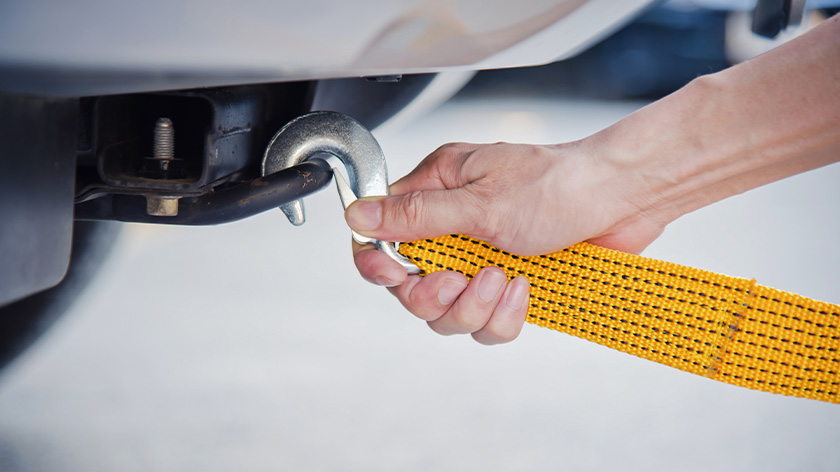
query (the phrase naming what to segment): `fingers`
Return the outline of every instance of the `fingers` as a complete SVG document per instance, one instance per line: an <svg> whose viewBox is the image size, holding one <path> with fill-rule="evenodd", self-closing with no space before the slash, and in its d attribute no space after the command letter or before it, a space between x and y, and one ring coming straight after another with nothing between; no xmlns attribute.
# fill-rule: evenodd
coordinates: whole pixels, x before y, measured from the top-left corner
<svg viewBox="0 0 840 472"><path fill-rule="evenodd" d="M486 206L479 195L472 191L467 185L480 176L471 174L470 167L464 164L479 145L461 143L444 145L430 155L408 175L391 186L393 196L363 198L351 205L344 214L348 224L358 233L384 240L407 241L453 233L472 233L486 215Z"/></svg>
<svg viewBox="0 0 840 472"><path fill-rule="evenodd" d="M430 322L441 318L446 314L468 286L468 279L461 274L447 271L443 271L430 274L424 277L416 276L410 276L404 284L388 289L394 294L407 310L422 320Z"/></svg>
<svg viewBox="0 0 840 472"><path fill-rule="evenodd" d="M356 200L345 212L345 218L349 226L355 231L363 235L389 241L409 241L446 234L461 233L477 235L475 230L485 216L479 199L462 188L448 190L413 191L409 193L384 197L374 197Z"/></svg>
<svg viewBox="0 0 840 472"><path fill-rule="evenodd" d="M503 272L497 268L485 268L476 275L463 294L446 314L439 319L429 322L429 326L436 332L443 335L462 334L467 334L479 331L488 323L505 289L508 280Z"/></svg>
<svg viewBox="0 0 840 472"><path fill-rule="evenodd" d="M488 267L479 272L469 284L463 275L451 272L437 272L424 277L412 276L403 284L389 289L409 311L419 318L427 321L431 329L442 335L469 334L478 342L488 345L510 342L519 335L527 314L529 285L528 278L518 277L509 283L500 268Z"/></svg>
<svg viewBox="0 0 840 472"><path fill-rule="evenodd" d="M405 269L398 263L385 254L379 251L371 244L365 245L361 245L353 241L354 262L362 277L369 282L377 285L389 287L398 285L406 282L407 276Z"/></svg>
<svg viewBox="0 0 840 472"><path fill-rule="evenodd" d="M527 316L530 284L526 277L520 276L509 282L489 321L479 330L472 333L472 337L481 344L490 345L509 342L518 337Z"/></svg>
<svg viewBox="0 0 840 472"><path fill-rule="evenodd" d="M481 159L467 160L483 146L467 144L444 145L426 158L415 170L392 186L393 196L362 198L352 204L345 213L345 218L352 229L361 234L387 241L408 241L454 233L462 233L486 239L482 232L493 212L488 209L488 196L496 193L480 192L478 181L484 178L482 166L472 163ZM501 269L494 267L483 268L470 282L465 276L453 272L441 271L425 276L407 276L399 264L372 248L354 245L355 263L364 278L373 283L386 286L411 313L427 322L432 329L441 334L471 334L474 339L483 344L496 344L510 341L519 335L527 313L529 285L527 278L519 277L509 282ZM492 183L497 180L485 179Z"/></svg>
<svg viewBox="0 0 840 472"><path fill-rule="evenodd" d="M528 306L529 282L526 277L518 277L509 282L503 271L496 267L483 268L470 282L463 274L446 271L435 272L426 276L408 276L400 265L370 245L363 246L354 242L354 259L361 275L371 283L387 286L408 311L428 323L435 332L445 335L460 334L470 334L477 342L488 345L509 342L517 337L524 323Z"/></svg>

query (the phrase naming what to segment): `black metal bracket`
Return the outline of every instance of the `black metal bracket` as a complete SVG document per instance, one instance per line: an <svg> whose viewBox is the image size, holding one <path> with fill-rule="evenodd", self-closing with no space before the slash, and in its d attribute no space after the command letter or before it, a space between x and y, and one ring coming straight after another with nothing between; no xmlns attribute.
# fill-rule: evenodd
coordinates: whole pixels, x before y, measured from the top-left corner
<svg viewBox="0 0 840 472"><path fill-rule="evenodd" d="M153 216L147 214L146 197L140 194L109 194L75 204L75 220L114 220L128 222L185 225L216 225L235 221L252 216L317 192L327 186L331 180L333 171L328 163L320 159L311 159L305 162L267 176L215 189L205 194L197 196L184 196L179 199L178 214L174 216Z"/></svg>

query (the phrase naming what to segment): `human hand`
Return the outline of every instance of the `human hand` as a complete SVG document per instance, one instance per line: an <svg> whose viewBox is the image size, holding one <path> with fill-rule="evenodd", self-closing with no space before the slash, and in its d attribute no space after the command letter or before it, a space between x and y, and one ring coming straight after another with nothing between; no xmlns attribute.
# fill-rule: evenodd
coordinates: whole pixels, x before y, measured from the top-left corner
<svg viewBox="0 0 840 472"><path fill-rule="evenodd" d="M348 208L346 218L350 226L359 233L383 240L408 241L454 233L466 234L486 241L505 250L524 255L533 255L554 252L583 240L620 250L638 252L658 236L664 225L643 216L628 198L624 179L609 165L586 151L588 144L580 142L555 146L518 145L501 143L488 145L450 144L437 149L407 176L392 185L392 196L361 199ZM492 344L510 341L519 334L526 315L529 285L526 277L517 277L508 283L502 269L486 267L470 282L461 274L443 271L425 276L408 276L398 264L372 248L354 243L354 260L361 274L369 282L387 286L408 310L428 323L439 334L471 334L479 343Z"/></svg>
<svg viewBox="0 0 840 472"><path fill-rule="evenodd" d="M382 240L407 241L459 233L482 239L506 251L526 256L554 252L581 241L636 254L657 238L667 224L684 214L735 194L840 160L840 94L836 94L840 36L840 17L836 16L810 32L759 57L718 73L699 77L680 90L632 114L612 126L581 141L557 146L448 144L433 152L412 172L392 186L393 196L361 199L349 207L344 217L356 232ZM388 287L407 308L441 334L471 333L477 341L488 344L509 341L519 334L527 308L527 281L519 277L506 284L499 268L486 267L469 284L463 275L440 271L424 277L406 275L400 265L375 250L355 245L354 260L364 279Z"/></svg>

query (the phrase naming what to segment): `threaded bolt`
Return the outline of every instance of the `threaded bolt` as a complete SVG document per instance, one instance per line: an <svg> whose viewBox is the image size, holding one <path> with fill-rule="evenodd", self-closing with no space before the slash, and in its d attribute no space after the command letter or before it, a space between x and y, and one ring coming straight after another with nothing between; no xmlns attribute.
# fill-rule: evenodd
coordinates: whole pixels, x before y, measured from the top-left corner
<svg viewBox="0 0 840 472"><path fill-rule="evenodd" d="M153 157L156 159L174 159L174 127L172 122L169 118L161 117L156 122L154 132L154 138Z"/></svg>
<svg viewBox="0 0 840 472"><path fill-rule="evenodd" d="M162 117L157 119L154 130L153 139L153 158L160 161L160 169L166 171L169 167L170 162L174 157L174 127L172 121L168 118ZM164 216L166 217L177 216L179 204L179 197L160 196L162 197L147 197L147 214L153 216Z"/></svg>

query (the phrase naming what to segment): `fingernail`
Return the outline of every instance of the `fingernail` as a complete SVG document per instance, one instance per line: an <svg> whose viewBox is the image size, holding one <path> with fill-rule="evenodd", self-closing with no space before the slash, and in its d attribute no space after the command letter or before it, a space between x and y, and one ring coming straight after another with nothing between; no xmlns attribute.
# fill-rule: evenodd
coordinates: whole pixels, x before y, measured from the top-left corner
<svg viewBox="0 0 840 472"><path fill-rule="evenodd" d="M398 285L399 284L395 281L387 277L382 276L374 278L374 283L381 286L390 287Z"/></svg>
<svg viewBox="0 0 840 472"><path fill-rule="evenodd" d="M460 281L454 280L447 280L441 287L438 292L438 300L441 305L448 305L452 304L468 285Z"/></svg>
<svg viewBox="0 0 840 472"><path fill-rule="evenodd" d="M529 297L529 282L525 278L523 282L518 279L514 279L510 292L507 295L505 302L508 307L513 310L516 311L520 310L525 304Z"/></svg>
<svg viewBox="0 0 840 472"><path fill-rule="evenodd" d="M373 230L378 228L382 222L382 205L377 202L358 202L350 207L346 214L346 219L350 227L356 230Z"/></svg>
<svg viewBox="0 0 840 472"><path fill-rule="evenodd" d="M492 302L506 283L507 279L503 273L495 271L486 271L483 275L478 288L478 294L480 299L485 302Z"/></svg>

